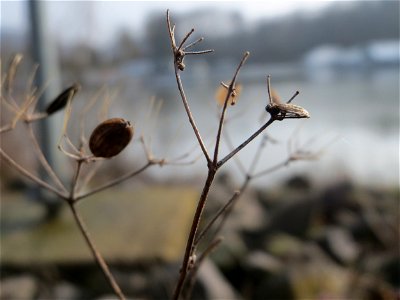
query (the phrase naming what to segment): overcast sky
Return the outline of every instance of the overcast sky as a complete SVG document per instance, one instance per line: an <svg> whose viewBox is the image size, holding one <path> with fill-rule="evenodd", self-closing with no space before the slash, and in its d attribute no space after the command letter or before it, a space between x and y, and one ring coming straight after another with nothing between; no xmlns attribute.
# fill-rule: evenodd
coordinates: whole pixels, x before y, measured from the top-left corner
<svg viewBox="0 0 400 300"><path fill-rule="evenodd" d="M57 35L62 35L63 40L76 39L86 39L89 35L93 43L102 44L109 42L118 30L124 28L137 35L141 33L149 14L155 11L165 12L168 7L174 13L182 13L199 8L212 8L222 11L239 11L247 21L256 21L261 19L281 16L296 11L308 11L317 10L331 3L333 1L311 0L292 1L283 0L263 1L42 1L45 6L52 34ZM23 30L28 28L28 18L27 1L1 1L1 27L9 29Z"/></svg>

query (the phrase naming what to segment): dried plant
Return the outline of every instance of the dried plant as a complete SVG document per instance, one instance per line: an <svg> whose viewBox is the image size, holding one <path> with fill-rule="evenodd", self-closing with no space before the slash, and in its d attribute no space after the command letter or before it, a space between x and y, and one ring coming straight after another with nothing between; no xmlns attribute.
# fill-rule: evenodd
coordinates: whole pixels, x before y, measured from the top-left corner
<svg viewBox="0 0 400 300"><path fill-rule="evenodd" d="M152 166L191 164L199 158L187 162L188 153L177 155L174 159L154 158L142 135L139 139L146 155L146 162L139 168L90 190L84 192L83 189L96 173L98 164L117 155L129 144L134 134L134 127L130 121L120 118L112 118L98 124L87 141L84 132L84 121L96 100L90 101L80 113L80 139L77 145L72 142L68 133L68 126L72 111L72 102L81 88L79 84L74 84L67 88L48 105L45 111L36 111L35 106L43 90L33 86L33 75L29 83L25 98L21 103L16 101L13 89L13 83L17 69L22 60L22 55L16 55L9 65L6 76L1 77L1 105L13 115L11 121L0 127L0 134L13 130L20 121L26 125L37 158L46 172L47 178L42 178L26 169L0 147L0 154L2 159L40 187L51 192L64 201L70 209L76 223L94 258L101 269L114 292L121 299L126 299L104 259L96 247L80 214L77 205L81 200L121 183L138 175ZM267 76L267 84L268 102L265 109L269 116L264 112L266 116L261 126L239 145L234 147L225 128L229 106L235 105L243 86L237 83L239 73L249 56L249 52L244 53L229 83L222 83L216 95L221 110L219 114L217 130L214 134L212 149L205 142L196 124L181 78L181 73L187 69L185 62L186 56L208 54L214 50L191 51L190 49L202 42L203 38L187 43L195 29L190 30L179 43L176 42L175 27L171 22L169 11L167 11L167 26L170 39L176 83L187 116L207 167L207 173L192 221L176 286L172 296L173 299L190 298L197 272L202 262L223 240L219 235L235 204L254 178L264 176L297 160L315 159L319 152L305 151L303 147L290 152L287 158L271 168L255 172L263 150L269 142L274 141L264 132L273 122L288 119L310 118L309 114L304 108L290 103L299 93L298 91L285 103L279 103L277 93L270 87L270 75ZM74 162L75 166L69 186L65 186L56 172L47 160L37 139L32 124L52 116L60 110L65 110L63 127L58 149ZM217 173L234 156L245 179L240 187L212 218L208 221L201 231L199 227L211 188ZM261 134L260 142L249 168L245 168L236 155ZM230 150L227 155L221 157L220 148L224 136ZM211 242L204 246L202 253L198 254L199 245L207 234ZM82 168L90 163L90 171L82 177ZM260 104L260 111L264 111L265 104Z"/></svg>
<svg viewBox="0 0 400 300"><path fill-rule="evenodd" d="M64 201L70 209L76 223L94 258L101 269L114 292L121 299L126 299L113 276L106 262L97 248L79 212L77 205L83 199L112 187L136 176L155 165L163 166L168 164L191 163L183 161L188 155L184 154L177 158L171 160L154 158L143 137L140 138L146 156L147 162L141 167L117 178L109 181L88 191L83 191L86 185L96 173L97 168L94 164L116 156L128 145L134 135L134 129L130 122L121 118L111 118L99 124L93 131L88 141L84 134L84 121L94 103L90 101L81 113L81 135L79 145L74 145L71 141L68 134L68 125L72 110L72 100L76 95L80 88L79 84L74 84L63 91L48 105L44 112L35 112L35 106L41 93L38 88L31 85L22 104L18 104L14 96L13 83L18 66L24 58L19 53L12 60L7 71L7 75L2 77L2 84L1 105L14 114L12 121L1 126L0 133L3 134L14 129L19 121L23 122L26 126L37 158L46 172L46 179L33 173L20 164L0 147L0 154L2 159L11 166L40 187L51 192ZM32 123L46 119L62 109L65 109L63 129L58 146L59 150L75 162L75 170L71 177L70 186L65 186L60 178L46 158L33 128ZM91 170L85 176L81 176L82 168L90 163ZM86 152L89 147L91 153Z"/></svg>
<svg viewBox="0 0 400 300"><path fill-rule="evenodd" d="M184 286L190 276L192 286L199 262L196 263L196 253L198 244L202 238L217 219L219 219L222 215L221 228L233 205L232 205L247 186L252 177L252 171L259 158L259 154L254 155L254 160L241 189L233 195L225 207L224 206L209 223L202 232L199 233L199 225L202 218L210 190L218 170L240 151L261 134L275 121L280 121L290 118L294 119L311 117L304 108L290 103L299 93L298 91L286 104L274 102L271 95L270 80L270 76L267 77L267 82L269 101L265 110L270 114L270 118L256 131L248 138L222 158L219 157L222 132L228 105L234 105L238 91L241 87L237 86L236 82L240 71L250 54L249 52L245 52L229 84L221 83L222 87L226 90L225 98L222 102L219 94L217 96L222 108L219 119L219 124L215 139L214 148L210 154L204 143L191 111L188 99L185 93L180 73L184 71L186 66L183 62L187 55L197 54L197 55L210 53L214 50L206 50L187 52L187 49L201 42L203 37L185 46L185 44L194 31L192 28L184 37L178 46L175 36L175 25L171 24L169 12L167 10L167 25L169 33L174 64L174 72L180 96L190 123L192 127L207 164L208 171L193 219L188 238L177 284L174 291L173 299L177 300L181 297ZM200 257L203 257L218 245L222 240L215 238ZM281 165L286 165L293 159L291 158ZM185 298L190 297L190 292L185 294ZM266 175L269 171L262 173L262 175ZM217 233L221 229L217 229Z"/></svg>

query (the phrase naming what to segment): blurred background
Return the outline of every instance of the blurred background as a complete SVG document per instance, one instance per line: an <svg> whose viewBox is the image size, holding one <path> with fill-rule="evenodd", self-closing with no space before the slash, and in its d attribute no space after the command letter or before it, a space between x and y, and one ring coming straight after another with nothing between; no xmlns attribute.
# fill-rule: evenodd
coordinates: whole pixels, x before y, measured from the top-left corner
<svg viewBox="0 0 400 300"><path fill-rule="evenodd" d="M310 111L311 119L276 122L266 131L273 142L265 147L256 170L263 171L286 159L294 149L307 153L321 154L317 160L300 161L253 180L226 228L224 243L205 267L195 291L200 298L293 299L398 299L400 285L398 236L399 204L399 1L387 1L161 2L120 1L1 1L1 45L2 79L13 54L21 53L24 57L16 76L14 91L22 99L34 66L38 63L37 85L46 87L42 106L75 81L82 86L73 105L72 120L92 98L99 98L98 104L87 116L86 137L104 117L124 117L135 125L135 141L118 157L104 164L97 173L93 185L140 167L146 161L137 138L143 133L156 157L170 159L188 154L184 162L196 159L201 153L184 111L176 85L165 17L166 9L170 9L179 40L194 26L193 38L206 37L195 49L215 49L211 54L187 57L182 78L193 113L207 144L212 145L218 124L218 107L214 96L221 81L229 82L244 52L250 50L250 56L237 81L243 86L237 104L229 108L222 153L228 153L232 145L238 145L254 132L268 117L265 107L268 99L266 77L270 73L273 88L287 101L297 89L301 93L293 102ZM174 284L192 212L206 173L203 157L188 166L153 167L127 184L84 201L82 210L96 239L129 296L156 299L166 298ZM100 298L110 293L73 224L69 214L62 211L52 222L42 222L43 206L36 199L37 191L2 161L1 166L2 277L3 293L1 299L35 299L39 297L73 299ZM240 162L232 161L224 167L210 198L209 216L229 199L245 178L240 165L249 166L258 148L257 140L237 156ZM61 113L53 117L47 129L37 128L38 136L48 136L47 150L57 171L68 184L74 165L56 149L64 118ZM2 136L1 147L17 161L32 171L38 168L29 139L22 139L23 124ZM79 136L79 125L71 120L68 133L74 143ZM2 105L2 126L12 119ZM173 222L166 217L172 206L177 216ZM143 234L131 228L148 228ZM206 281L212 276L216 285ZM116 197L120 203L109 203ZM108 238L119 235L121 240Z"/></svg>

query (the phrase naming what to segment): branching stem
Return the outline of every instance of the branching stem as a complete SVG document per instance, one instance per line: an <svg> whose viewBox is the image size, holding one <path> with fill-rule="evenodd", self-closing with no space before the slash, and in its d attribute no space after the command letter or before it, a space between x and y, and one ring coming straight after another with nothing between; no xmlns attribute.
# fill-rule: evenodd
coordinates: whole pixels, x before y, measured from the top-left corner
<svg viewBox="0 0 400 300"><path fill-rule="evenodd" d="M193 250L194 242L203 211L205 206L208 195L210 188L215 176L216 170L209 169L208 175L203 188L195 214L193 218L193 222L190 231L186 247L184 256L177 285L174 292L173 299L178 300L182 291L183 285L185 281L188 272L188 268L191 255L193 254Z"/></svg>
<svg viewBox="0 0 400 300"><path fill-rule="evenodd" d="M217 163L217 167L219 168L223 165L230 159L235 155L260 134L270 125L275 121L275 118L270 118L269 120L254 133L246 140L222 159Z"/></svg>

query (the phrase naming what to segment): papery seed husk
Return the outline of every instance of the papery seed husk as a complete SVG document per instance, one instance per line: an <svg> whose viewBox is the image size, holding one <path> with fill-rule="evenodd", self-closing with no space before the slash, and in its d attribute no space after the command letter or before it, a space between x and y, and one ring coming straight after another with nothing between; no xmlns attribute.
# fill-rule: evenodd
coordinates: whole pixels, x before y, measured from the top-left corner
<svg viewBox="0 0 400 300"><path fill-rule="evenodd" d="M280 103L282 104L278 104L278 106L284 114L285 113L290 114L295 118L310 118L310 115L307 110L306 110L302 107L297 105L284 103Z"/></svg>
<svg viewBox="0 0 400 300"><path fill-rule="evenodd" d="M54 113L64 108L66 105L70 97L73 98L80 88L79 84L74 84L66 89L61 93L48 105L46 109L46 113L49 115Z"/></svg>
<svg viewBox="0 0 400 300"><path fill-rule="evenodd" d="M218 104L218 105L223 106L227 96L228 90L228 88L222 85L220 85L217 89L215 94L215 98ZM238 97L239 97L242 89L242 85L240 84L236 84L235 86L233 95L231 94L228 100L228 104L233 105L235 105Z"/></svg>
<svg viewBox="0 0 400 300"><path fill-rule="evenodd" d="M128 145L132 138L134 133L134 129L130 122L122 118L113 118L105 121L99 124L93 131L90 137L89 142L89 147L94 156L98 157L109 158L117 155Z"/></svg>
<svg viewBox="0 0 400 300"><path fill-rule="evenodd" d="M310 115L308 111L302 107L301 107L297 105L284 103L277 104L273 103L274 104L269 104L266 106L266 110L272 115L274 116L278 116L284 118L310 118Z"/></svg>

